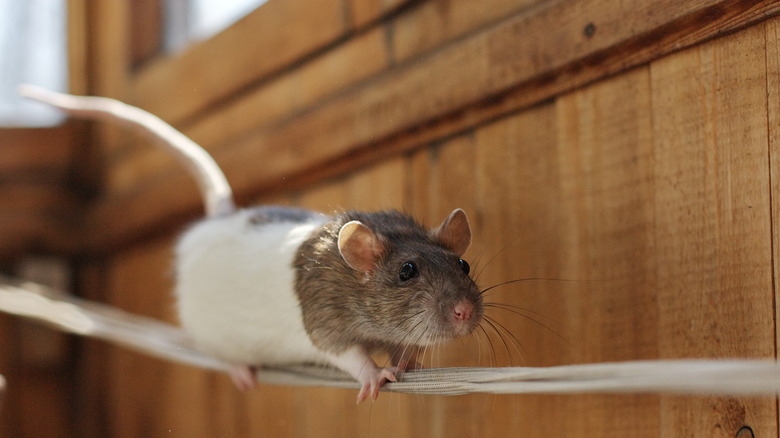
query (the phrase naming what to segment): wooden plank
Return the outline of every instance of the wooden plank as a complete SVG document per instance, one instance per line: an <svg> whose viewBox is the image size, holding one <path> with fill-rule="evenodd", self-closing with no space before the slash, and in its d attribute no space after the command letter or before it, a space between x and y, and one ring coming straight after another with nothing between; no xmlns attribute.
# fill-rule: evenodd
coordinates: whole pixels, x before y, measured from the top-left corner
<svg viewBox="0 0 780 438"><path fill-rule="evenodd" d="M136 66L141 65L159 53L162 49L162 45L165 26L163 4L155 0L135 0L130 3L130 33L133 37L131 41L130 53L132 65Z"/></svg>
<svg viewBox="0 0 780 438"><path fill-rule="evenodd" d="M780 76L774 73L780 71L780 24L780 20L773 19L766 22L766 52L767 74L767 119L768 127L769 159L770 205L772 229L773 286L775 297L775 303L779 303L780 283L780 261L778 257L780 253L780 235L778 235L778 224L780 224L780 210L777 206L780 201ZM775 327L776 333L775 358L780 348L780 327L777 323L780 318L780 307L775 305Z"/></svg>
<svg viewBox="0 0 780 438"><path fill-rule="evenodd" d="M398 17L392 24L392 39L393 59L399 63L434 50L447 43L462 37L483 27L491 25L509 16L541 4L543 0L492 0L487 8L483 2L448 0L436 0L416 3L416 8Z"/></svg>
<svg viewBox="0 0 780 438"><path fill-rule="evenodd" d="M28 368L22 370L15 383L24 385L24 389L16 388L19 392L17 397L8 400L21 404L19 415L18 429L8 436L34 437L41 436L56 438L62 438L75 437L71 422L72 418L68 414L66 407L61 401L65 398L62 393L68 389L62 387L65 379L49 370ZM46 421L40 420L43 415Z"/></svg>
<svg viewBox="0 0 780 438"><path fill-rule="evenodd" d="M664 54L755 22L780 11L780 5L775 2L728 2L700 1L664 3L661 9L657 2L605 7L603 0L592 0L588 2L554 1L535 8L429 56L403 66L386 75L279 124L213 150L238 192L254 196L264 191L290 188L295 181L301 184L388 156L510 110L524 107L596 78L657 58ZM172 171L166 182L157 181L141 189L106 200L94 213L94 221L113 224L104 234L94 236L93 245L106 246L113 240L127 239L160 222L195 210L197 202L189 180L177 171ZM597 28L608 26L610 32L597 32L591 37L582 36L582 18L599 17ZM264 162L262 173L246 163ZM166 209L144 208L140 206L166 205ZM137 211L139 215L126 215L127 210Z"/></svg>
<svg viewBox="0 0 780 438"><path fill-rule="evenodd" d="M574 314L565 317L580 319L571 329L588 339L579 361L612 361L656 358L658 354L656 337L657 315L655 274L656 264L654 228L653 166L651 102L649 71L642 68L560 98L557 105L558 114L560 181L565 210L561 219L568 239L560 242L570 254L564 261L573 271L570 278L584 281L573 285L578 307ZM621 309L617 315L613 309Z"/></svg>
<svg viewBox="0 0 780 438"><path fill-rule="evenodd" d="M71 385L68 363L73 353L70 337L54 332L34 323L4 315L0 320L0 326L4 329L0 334L0 349L3 353L2 372L6 376L8 388L0 414L0 435L9 437L26 436L44 436L56 438L78 437L74 429L75 419L63 401L70 396ZM17 260L15 271L19 277L61 289L68 281L61 262L25 259ZM47 421L40 421L43 416Z"/></svg>
<svg viewBox="0 0 780 438"><path fill-rule="evenodd" d="M86 94L89 90L89 63L88 44L89 36L87 21L88 23L88 9L87 4L88 0L68 0L67 5L67 28L68 36L67 40L68 62L68 86L69 92L77 94Z"/></svg>
<svg viewBox="0 0 780 438"><path fill-rule="evenodd" d="M200 144L211 145L230 143L236 138L246 136L249 131L281 119L289 118L313 106L341 90L351 87L384 70L390 65L385 45L385 36L380 28L358 35L295 69L240 97L228 107L192 127L189 132Z"/></svg>
<svg viewBox="0 0 780 438"><path fill-rule="evenodd" d="M106 372L108 365L107 359L110 355L112 347L100 340L81 338L78 340L79 364L78 369L74 371L72 380L76 387L73 392L74 396L79 400L79 411L86 414L76 415L77 436L85 438L94 438L110 436L109 430L113 420L108 413L108 405L107 401L112 395L110 391L110 382L114 376ZM109 292L106 286L107 271L104 264L107 260L82 260L74 263L73 271L75 275L72 290L78 293L80 297L104 303Z"/></svg>
<svg viewBox="0 0 780 438"><path fill-rule="evenodd" d="M0 365L6 384L6 391L3 397L2 404L2 409L0 409L0 433L3 436L12 436L19 430L22 419L21 409L14 383L21 375L19 368L17 357L14 353L17 349L15 336L16 327L20 322L17 318L4 314L0 316L0 351L13 353L0 355Z"/></svg>
<svg viewBox="0 0 780 438"><path fill-rule="evenodd" d="M350 21L353 28L360 29L367 27L390 14L407 5L414 2L414 0L347 0L347 6L349 10Z"/></svg>
<svg viewBox="0 0 780 438"><path fill-rule="evenodd" d="M780 69L780 20L774 18L766 22L766 36L767 90L767 120L768 126L770 201L772 232L772 259L773 285L775 309L775 359L780 351L780 308L777 304L780 299L780 261L780 235L777 230L780 223L780 209L777 204L780 200L780 76L776 74ZM780 418L780 404L778 404L777 417Z"/></svg>
<svg viewBox="0 0 780 438"><path fill-rule="evenodd" d="M157 436L169 433L167 429L182 428L185 434L192 430L173 420L169 409L178 409L165 404L172 386L176 383L178 373L189 374L193 372L183 367L166 363L112 346L107 348L106 371L111 377L106 401L108 414L111 419L109 435L117 437L146 436ZM174 299L171 293L172 280L168 274L171 268L171 239L162 239L145 243L112 259L107 267L106 286L110 294L105 298L113 304L128 311L153 317L166 321L174 321ZM206 406L208 397L202 384L193 378L187 391L175 384L175 387L185 393L188 401L179 400L192 415L189 419L193 428L208 430L209 424ZM170 423L163 425L162 418Z"/></svg>
<svg viewBox="0 0 780 438"><path fill-rule="evenodd" d="M87 58L88 66L87 71L89 87L88 92L95 95L116 98L122 100L127 98L128 80L130 76L130 45L129 20L130 8L128 0L119 0L111 2L86 2L87 40L89 44ZM124 132L115 126L100 124L95 126L95 133L91 141L100 145L102 151L111 152L120 149L126 139ZM88 154L91 160L96 160L91 150ZM90 169L97 170L96 166Z"/></svg>
<svg viewBox="0 0 780 438"><path fill-rule="evenodd" d="M538 300L551 293L558 297L557 307L552 307L553 321L567 321L559 332L572 346L560 341L550 344L552 354L577 362L593 362L650 359L658 357L655 266L657 258L653 233L654 206L653 202L651 104L649 70L641 68L559 98L556 105L558 141L555 172L541 193L552 191L553 198L537 201L543 203L561 204L561 208L543 216L557 218L559 231L545 233L558 253L551 260L558 260L562 272L552 277L573 279L572 283L551 283L534 296ZM577 414L559 420L567 424L562 431L585 429L588 435L603 436L612 435L653 436L658 434L659 397L640 395L619 397L592 395L560 402ZM525 229L545 228L544 224L536 224ZM546 308L543 303L532 301L534 307ZM535 245L544 248L542 241Z"/></svg>
<svg viewBox="0 0 780 438"><path fill-rule="evenodd" d="M44 214L58 215L65 219L71 214L75 213L80 204L74 195L57 181L36 181L32 179L24 182L20 177L17 181L11 181L0 183L0 197L3 201L0 207L0 214L9 217L16 215L25 215Z"/></svg>
<svg viewBox="0 0 780 438"><path fill-rule="evenodd" d="M90 53L91 30L95 30L89 24L91 10L88 4L89 0L67 0L67 29L68 89L70 93L79 94L90 94L91 78L94 72L90 63L93 53ZM92 141L94 137L88 121L71 121L66 124L74 130L74 137L67 139L72 144L70 176L72 187L86 199L94 198L99 191L102 184L102 152L104 146Z"/></svg>
<svg viewBox="0 0 780 438"><path fill-rule="evenodd" d="M486 125L476 130L475 135L477 150L473 169L477 208L474 220L479 234L470 253L474 259L473 267L480 273L480 285L487 286L510 280L528 277L573 277L571 262L561 258L560 247L566 247L568 231L563 225L561 216L562 202L559 160L555 155L558 139L555 106L548 104ZM488 296L494 301L513 303L512 295L520 293L523 299L531 299L536 294L522 292L526 287L529 292L537 288L533 285L514 285L500 288ZM543 359L547 365L563 359L555 355L544 358L548 353L534 352L534 336L521 336L522 344L531 343L527 348L531 353L525 360L531 365ZM496 309L495 316L504 323L515 318ZM518 328L518 333L528 332L529 326ZM541 284L545 287L557 288L554 284ZM523 360L515 355L515 360Z"/></svg>
<svg viewBox="0 0 780 438"><path fill-rule="evenodd" d="M548 365L577 360L603 360L627 357L638 351L641 357L654 357L654 325L645 323L637 329L645 341L626 349L637 336L630 329L647 314L639 308L622 315L600 311L598 306L623 309L626 299L624 287L647 278L646 265L631 265L625 255L637 250L634 245L647 241L648 211L631 207L651 196L642 163L650 158L649 117L649 82L647 70L562 99L556 106L546 105L477 129L475 149L469 133L412 156L412 192L423 212L440 209L429 216L445 215L453 202L474 212L475 246L466 257L480 259L488 265L480 277L486 286L506 279L536 276L591 278L603 272L619 279L607 287L589 287L586 281L565 288L554 282L507 286L491 296L491 300L532 309L546 316L542 321L556 328L576 346L576 352L546 330L512 314L491 313L523 342L523 362L513 350L514 364ZM657 397L595 396L569 397L504 396L492 401L490 396L475 395L429 400L431 416L412 428L427 436L500 436L519 431L536 436L651 436L657 428ZM445 351L441 360L450 365L464 365L464 354L476 361L475 344L456 343L462 357ZM603 334L594 330L602 325L609 336L602 345L583 341ZM499 341L495 340L498 365L507 365L507 358ZM652 288L644 286L638 295L651 296ZM619 218L605 221L603 217L622 212ZM470 415L446 415L452 412L466 412ZM571 339L573 333L582 333L581 338ZM579 119L580 112L594 116ZM584 191L574 190L582 183Z"/></svg>
<svg viewBox="0 0 780 438"><path fill-rule="evenodd" d="M633 39L638 32L651 32L667 20L681 20L709 5L677 2L665 9L664 17L649 20L632 5L629 11L607 9L613 16L617 28L602 39L583 45L579 28L554 26L552 22L559 23L562 16L581 17L590 8L603 7L598 2L585 6L564 2L552 2L550 7L533 9L533 14L523 15L410 65L350 93L300 117L231 145L230 155L242 161L253 154L261 154L271 164L264 173L265 179L252 172L251 181L236 180L237 187L270 185L280 174L325 162L344 155L355 155L361 144L374 144L379 139L429 123L457 108L474 103L513 84L522 83L543 74L554 75L554 70L589 54L599 53L624 41ZM696 33L688 27L698 24L683 20L687 33ZM550 28L561 28L560 34L550 36ZM239 164L226 157L227 168ZM516 57L515 53L528 53L526 57ZM303 156L308 158L309 163L300 163ZM327 137L315 134L328 131ZM371 155L376 157L376 150L372 146Z"/></svg>
<svg viewBox="0 0 780 438"><path fill-rule="evenodd" d="M119 0L112 2L93 2L87 4L88 23L90 47L89 58L89 70L90 92L102 96L122 99L126 97L126 89L130 75L130 64L129 23L130 5L128 0Z"/></svg>
<svg viewBox="0 0 780 438"><path fill-rule="evenodd" d="M755 26L731 37L717 40L658 61L651 66L653 97L653 123L656 194L655 234L658 255L659 353L663 357L775 357L775 319L772 271L771 225L767 144L767 73L764 26ZM778 435L776 420L777 411L775 399L711 398L688 399L664 398L661 405L661 435L717 436L732 437L742 425L749 425L758 437Z"/></svg>
<svg viewBox="0 0 780 438"><path fill-rule="evenodd" d="M271 124L280 119L290 118L341 90L350 87L383 70L389 65L383 30L374 30L358 36L306 63L233 100L230 105L213 112L209 116L185 131L187 135L207 149L213 149L218 145L228 144L251 135L252 130ZM172 166L179 167L168 154L144 139L136 138L128 144L132 147L112 156L109 171L111 175L107 189L108 193L133 191L147 179L166 174Z"/></svg>
<svg viewBox="0 0 780 438"><path fill-rule="evenodd" d="M406 194L405 167L405 161L401 158L395 158L367 168L352 176L346 184L348 193L347 208L355 210L374 211L393 208L403 210L404 199Z"/></svg>
<svg viewBox="0 0 780 438"><path fill-rule="evenodd" d="M74 123L68 123L57 127L47 128L12 128L0 129L0 147L3 151L0 155L0 175L7 177L12 174L27 173L31 172L41 177L45 177L49 180L64 181L73 163L73 155L79 132Z"/></svg>
<svg viewBox="0 0 780 438"><path fill-rule="evenodd" d="M301 206L328 214L336 214L350 208L349 195L344 183L344 178L333 181L323 181L323 183L304 192L300 196L297 203Z"/></svg>
<svg viewBox="0 0 780 438"><path fill-rule="evenodd" d="M18 258L20 254L31 250L46 251L60 254L80 252L81 242L74 218L79 217L77 212L82 211L82 205L71 192L62 187L59 182L19 182L11 181L0 184L0 248L0 260L12 260Z"/></svg>
<svg viewBox="0 0 780 438"><path fill-rule="evenodd" d="M303 0L271 0L223 32L173 57L161 58L142 70L132 85L133 89L134 103L173 123L192 117L206 108L239 94L252 84L261 81L332 43L344 35L347 30L342 0L325 0L314 3ZM284 23L284 31L280 31L280 23Z"/></svg>
<svg viewBox="0 0 780 438"><path fill-rule="evenodd" d="M648 210L633 208L651 195L643 166L650 158L649 106L649 80L647 71L638 71L561 98L555 105L546 105L477 129L476 185L479 233L475 249L487 266L480 277L487 285L510 279L530 277L574 278L584 280L571 283L534 282L499 288L490 300L539 311L531 315L573 344L573 348L541 326L512 314L491 313L523 343L520 352L513 352L514 360L531 365L547 365L593 360L616 360L629 357L653 357L655 349L652 317L646 323L647 311L626 305L626 287L633 291L630 297L645 301L653 296L652 286L641 284L652 273L652 264L632 264L629 255L648 247ZM564 436L601 436L605 435L648 436L658 427L651 412L659 410L656 397L622 397L586 396L578 397L506 397L484 414L495 419L484 423L490 435L521 429L533 435ZM469 408L473 413L486 403L480 400ZM587 280L595 277L602 280L592 284ZM621 314L606 310L620 308Z"/></svg>

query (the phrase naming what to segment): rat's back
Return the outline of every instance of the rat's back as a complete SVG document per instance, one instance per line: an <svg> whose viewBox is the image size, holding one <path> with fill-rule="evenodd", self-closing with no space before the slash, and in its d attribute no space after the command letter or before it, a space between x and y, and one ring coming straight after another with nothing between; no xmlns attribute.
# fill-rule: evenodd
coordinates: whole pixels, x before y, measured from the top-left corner
<svg viewBox="0 0 780 438"><path fill-rule="evenodd" d="M297 362L323 362L321 354L312 344L304 328L298 299L294 289L293 259L301 243L326 221L326 216L304 210L280 207L260 207L253 209L241 210L227 216L207 219L196 224L183 235L176 249L176 264L178 310L181 323L200 348L221 359L238 364L279 364Z"/></svg>

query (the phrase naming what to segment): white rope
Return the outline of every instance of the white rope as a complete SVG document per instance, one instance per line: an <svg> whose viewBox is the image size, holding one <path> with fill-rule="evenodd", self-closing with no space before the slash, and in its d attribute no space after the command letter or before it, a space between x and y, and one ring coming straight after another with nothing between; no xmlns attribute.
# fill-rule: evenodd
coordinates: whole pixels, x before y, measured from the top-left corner
<svg viewBox="0 0 780 438"><path fill-rule="evenodd" d="M521 394L536 393L658 393L732 395L780 395L780 366L775 360L712 359L708 360L668 360L589 364L538 368L520 367L492 368L441 368L410 371L400 376L399 382L386 384L382 390L405 393L451 395L471 393ZM197 351L184 332L176 327L153 319L124 312L113 307L84 300L35 284L0 276L0 311L40 321L62 331L100 339L161 359L218 371L228 371L228 364ZM263 367L257 375L259 381L271 384L358 388L358 384L339 370L310 365L297 365L283 368Z"/></svg>

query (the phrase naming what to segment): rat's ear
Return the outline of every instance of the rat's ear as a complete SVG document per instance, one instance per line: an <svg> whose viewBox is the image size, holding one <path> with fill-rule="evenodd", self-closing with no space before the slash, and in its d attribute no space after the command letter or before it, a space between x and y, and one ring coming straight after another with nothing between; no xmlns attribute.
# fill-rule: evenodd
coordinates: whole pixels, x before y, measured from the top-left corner
<svg viewBox="0 0 780 438"><path fill-rule="evenodd" d="M471 232L469 223L466 214L462 209L459 208L452 211L439 227L432 229L429 233L433 240L439 243L459 256L463 255L471 244Z"/></svg>
<svg viewBox="0 0 780 438"><path fill-rule="evenodd" d="M349 266L358 271L366 273L372 272L376 267L376 261L384 250L384 246L380 239L369 227L358 221L350 221L342 226L339 232L338 239L338 246L340 254Z"/></svg>

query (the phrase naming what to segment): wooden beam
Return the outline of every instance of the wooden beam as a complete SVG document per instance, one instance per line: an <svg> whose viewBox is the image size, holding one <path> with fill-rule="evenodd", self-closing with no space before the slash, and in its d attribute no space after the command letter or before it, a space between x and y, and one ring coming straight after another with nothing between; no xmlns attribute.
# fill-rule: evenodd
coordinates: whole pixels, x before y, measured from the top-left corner
<svg viewBox="0 0 780 438"><path fill-rule="evenodd" d="M342 0L325 0L314 2L303 0L272 0L224 31L177 56L161 58L142 71L134 83L132 93L134 103L168 121L176 123L195 116L206 108L245 90L252 84L259 82L343 37L348 30Z"/></svg>
<svg viewBox="0 0 780 438"><path fill-rule="evenodd" d="M0 144L4 150L0 157L0 260L12 260L31 248L58 253L75 253L83 245L72 223L77 211L84 211L73 185L73 165L78 123L69 123L58 127L39 129L0 129Z"/></svg>
<svg viewBox="0 0 780 438"><path fill-rule="evenodd" d="M580 1L558 0L527 10L441 50L398 67L342 95L313 105L309 111L233 139L227 131L224 140L210 148L241 198L296 187L419 146L507 113L528 107L582 85L747 26L780 13L780 4L772 1L639 1L626 4L600 0ZM199 204L192 180L180 169L173 168L144 186L106 199L93 210L90 218L100 231L92 235L91 250L103 250L145 234L151 229L197 213ZM177 88L177 80L189 81L184 71L177 76L162 73L154 80L144 76L135 88L139 100L157 98L146 107L178 118L175 108L165 109L181 98L154 89L165 86ZM197 131L197 125L184 131Z"/></svg>
<svg viewBox="0 0 780 438"><path fill-rule="evenodd" d="M71 123L50 128L12 128L0 129L0 144L4 150L0 157L0 178L7 180L11 174L15 175L32 172L48 180L65 181L72 159L73 149L72 145L77 134L74 123ZM2 209L3 200L0 200L0 209Z"/></svg>
<svg viewBox="0 0 780 438"><path fill-rule="evenodd" d="M163 3L157 0L135 0L130 3L131 20L129 24L132 37L130 43L131 45L130 50L131 62L133 66L139 66L160 54L165 26L163 18Z"/></svg>

